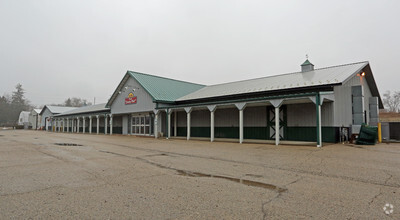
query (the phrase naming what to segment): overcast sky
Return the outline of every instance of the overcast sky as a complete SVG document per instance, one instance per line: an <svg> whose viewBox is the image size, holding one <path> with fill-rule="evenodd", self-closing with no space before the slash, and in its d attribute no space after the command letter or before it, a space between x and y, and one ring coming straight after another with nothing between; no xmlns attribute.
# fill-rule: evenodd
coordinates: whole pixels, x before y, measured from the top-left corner
<svg viewBox="0 0 400 220"><path fill-rule="evenodd" d="M369 61L381 94L388 90L400 90L400 74L397 68L400 61L400 1L365 1L256 1L178 0L142 1L58 0L0 0L0 95L11 92L17 83L21 83L26 90L26 97L35 105L62 103L67 97L80 97L92 101L96 96L96 103L106 102L126 72L131 70L208 85L298 71L307 53L311 62L318 68L362 61Z"/></svg>

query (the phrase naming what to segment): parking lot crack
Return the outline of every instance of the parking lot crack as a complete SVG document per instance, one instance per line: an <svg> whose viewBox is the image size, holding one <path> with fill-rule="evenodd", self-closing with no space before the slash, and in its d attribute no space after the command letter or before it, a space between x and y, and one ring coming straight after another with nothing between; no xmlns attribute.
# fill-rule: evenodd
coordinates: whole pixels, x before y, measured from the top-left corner
<svg viewBox="0 0 400 220"><path fill-rule="evenodd" d="M287 189L285 188L270 184L246 179L238 178L227 176L213 174L201 173L201 172L178 169L168 165L168 166L158 163L154 162L142 157L135 157L108 151L101 151L99 152L107 153L119 156L127 157L138 160L157 167L160 168L174 171L178 173L178 175L186 176L191 177L206 177L213 178L222 179L238 183L249 186L258 187L267 189L279 192L279 193L287 191Z"/></svg>
<svg viewBox="0 0 400 220"><path fill-rule="evenodd" d="M379 189L379 192L375 195L373 197L368 203L369 206L374 203L374 202L377 198L383 194L382 189L383 191L383 187L382 185ZM389 176L385 181L384 185L387 185L388 181L393 177L393 175L386 172L384 173L387 174Z"/></svg>

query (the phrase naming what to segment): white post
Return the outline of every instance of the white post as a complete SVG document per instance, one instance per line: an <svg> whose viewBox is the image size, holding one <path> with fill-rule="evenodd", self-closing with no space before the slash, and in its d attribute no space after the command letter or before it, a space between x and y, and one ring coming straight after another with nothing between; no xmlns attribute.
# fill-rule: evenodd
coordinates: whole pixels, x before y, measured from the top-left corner
<svg viewBox="0 0 400 220"><path fill-rule="evenodd" d="M155 112L154 128L154 132L155 138L158 138L158 110L156 114Z"/></svg>
<svg viewBox="0 0 400 220"><path fill-rule="evenodd" d="M212 111L210 112L211 116L210 119L211 117L211 127L210 131L211 129L210 133L211 131L210 137L211 135L210 140L212 143L214 140L214 134L215 136L214 127L214 111Z"/></svg>
<svg viewBox="0 0 400 220"><path fill-rule="evenodd" d="M168 134L167 137L170 138L171 136L171 112L172 114L171 110L168 109L167 112L167 121L168 119L167 126L168 126L167 129Z"/></svg>
<svg viewBox="0 0 400 220"><path fill-rule="evenodd" d="M206 107L209 109L210 113L210 141L213 142L215 138L214 139L215 135L215 125L214 114L216 110L216 105L211 105Z"/></svg>
<svg viewBox="0 0 400 220"><path fill-rule="evenodd" d="M174 114L174 135L176 138L177 134L177 111L175 111Z"/></svg>
<svg viewBox="0 0 400 220"><path fill-rule="evenodd" d="M243 121L243 112L247 104L248 103L236 103L235 105L239 111L239 143L243 143L244 136L243 127L244 126Z"/></svg>
<svg viewBox="0 0 400 220"><path fill-rule="evenodd" d="M190 140L191 121L191 112L188 112L187 115L187 140Z"/></svg>
<svg viewBox="0 0 400 220"><path fill-rule="evenodd" d="M110 135L114 134L113 133L113 115L110 115Z"/></svg>
<svg viewBox="0 0 400 220"><path fill-rule="evenodd" d="M105 114L105 127L104 125L105 130L105 134L107 134L107 128L108 120L108 116L109 115Z"/></svg>
<svg viewBox="0 0 400 220"><path fill-rule="evenodd" d="M77 117L77 133L79 133L79 129L80 123L79 117Z"/></svg>
<svg viewBox="0 0 400 220"><path fill-rule="evenodd" d="M97 125L96 130L97 128L97 134L99 134L99 115L96 115L97 120L97 124L95 125Z"/></svg>
<svg viewBox="0 0 400 220"><path fill-rule="evenodd" d="M92 116L89 116L89 132L91 135L92 131Z"/></svg>
<svg viewBox="0 0 400 220"><path fill-rule="evenodd" d="M274 99L276 100L272 100L268 101L275 107L275 145L279 145L280 139L280 118L279 109L282 104L284 100L285 99Z"/></svg>
<svg viewBox="0 0 400 220"><path fill-rule="evenodd" d="M275 145L279 145L280 139L280 121L279 106L277 107L275 107Z"/></svg>
<svg viewBox="0 0 400 220"><path fill-rule="evenodd" d="M320 145L317 145L317 147L322 147L322 127L321 112L321 105L318 105L318 110L319 118L318 116L319 122L319 128L318 126L319 131L319 135Z"/></svg>
<svg viewBox="0 0 400 220"><path fill-rule="evenodd" d="M85 134L86 126L86 118L84 117L82 117L83 123L82 127L83 125L83 134Z"/></svg>
<svg viewBox="0 0 400 220"><path fill-rule="evenodd" d="M243 132L243 109L241 110L239 110L239 137L240 141L239 139L240 144L243 143L243 135L244 137Z"/></svg>
<svg viewBox="0 0 400 220"><path fill-rule="evenodd" d="M69 132L69 118L67 118L66 128L66 132Z"/></svg>
<svg viewBox="0 0 400 220"><path fill-rule="evenodd" d="M187 140L190 140L190 136L191 136L190 132L191 128L190 130L191 124L191 117L192 107L189 107L185 108L185 110L187 114Z"/></svg>

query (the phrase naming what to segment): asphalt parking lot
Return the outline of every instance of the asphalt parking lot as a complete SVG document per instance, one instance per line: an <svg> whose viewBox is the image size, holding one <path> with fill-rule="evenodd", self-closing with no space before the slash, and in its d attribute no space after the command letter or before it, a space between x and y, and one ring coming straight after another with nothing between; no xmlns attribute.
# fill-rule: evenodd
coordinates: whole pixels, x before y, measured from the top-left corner
<svg viewBox="0 0 400 220"><path fill-rule="evenodd" d="M0 135L0 219L160 219L345 219L400 219L400 144L381 144L374 146L362 146L335 144L319 148L307 146L279 146L260 144L244 144L215 142L176 140L158 140L142 137L55 133L41 131L3 130ZM383 208L387 204L392 204L385 208L390 213L386 215Z"/></svg>

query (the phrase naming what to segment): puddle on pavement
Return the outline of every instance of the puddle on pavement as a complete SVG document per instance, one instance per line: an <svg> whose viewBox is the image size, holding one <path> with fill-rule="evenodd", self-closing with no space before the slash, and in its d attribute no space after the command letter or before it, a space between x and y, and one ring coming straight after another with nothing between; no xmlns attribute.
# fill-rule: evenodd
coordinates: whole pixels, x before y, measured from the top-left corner
<svg viewBox="0 0 400 220"><path fill-rule="evenodd" d="M83 146L83 145L72 143L55 143L55 145L66 146Z"/></svg>

